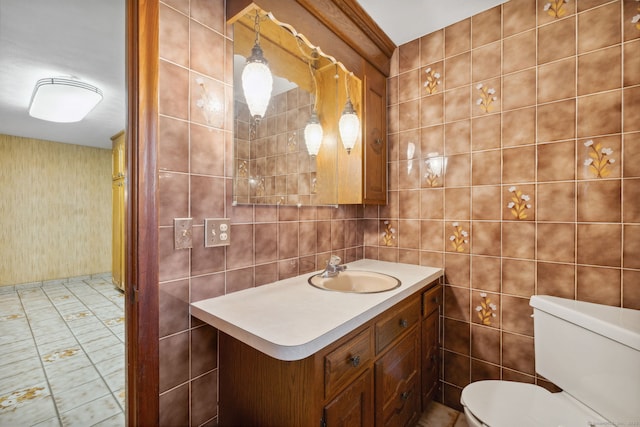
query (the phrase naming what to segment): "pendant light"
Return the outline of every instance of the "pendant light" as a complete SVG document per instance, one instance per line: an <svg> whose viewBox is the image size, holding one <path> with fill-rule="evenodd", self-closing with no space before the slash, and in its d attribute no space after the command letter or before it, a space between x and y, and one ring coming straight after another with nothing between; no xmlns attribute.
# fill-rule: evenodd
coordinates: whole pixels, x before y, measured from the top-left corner
<svg viewBox="0 0 640 427"><path fill-rule="evenodd" d="M323 134L323 130L317 114L317 83L311 65L311 61L309 61L309 68L314 86L314 102L311 116L304 130L305 142L309 156L317 156L322 142Z"/></svg>
<svg viewBox="0 0 640 427"><path fill-rule="evenodd" d="M242 73L242 86L245 97L250 113L256 122L259 122L264 116L270 100L273 84L273 77L269 68L259 43L260 33L260 18L257 10L254 27L255 33L255 42L250 56L247 60Z"/></svg>
<svg viewBox="0 0 640 427"><path fill-rule="evenodd" d="M349 155L355 145L360 129L360 122L356 112L351 101L348 84L348 77L352 75L351 73L345 75L345 88L347 99L345 107L339 121L339 130L343 145Z"/></svg>

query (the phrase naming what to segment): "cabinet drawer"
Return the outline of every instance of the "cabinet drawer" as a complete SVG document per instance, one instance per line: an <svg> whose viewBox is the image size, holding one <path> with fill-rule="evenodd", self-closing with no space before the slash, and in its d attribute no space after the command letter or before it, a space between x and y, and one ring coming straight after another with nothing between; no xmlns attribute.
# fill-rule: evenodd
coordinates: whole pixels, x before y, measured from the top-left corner
<svg viewBox="0 0 640 427"><path fill-rule="evenodd" d="M437 285L423 293L423 314L425 317L437 310L440 306L442 302L442 285Z"/></svg>
<svg viewBox="0 0 640 427"><path fill-rule="evenodd" d="M325 356L324 364L325 368L325 397L331 396L338 390L357 376L367 367L373 358L371 338L371 333L369 327L367 329L345 343Z"/></svg>
<svg viewBox="0 0 640 427"><path fill-rule="evenodd" d="M391 308L388 315L384 317L375 324L376 353L380 353L385 348L400 335L418 323L420 316L420 300L412 298L408 303L397 308Z"/></svg>

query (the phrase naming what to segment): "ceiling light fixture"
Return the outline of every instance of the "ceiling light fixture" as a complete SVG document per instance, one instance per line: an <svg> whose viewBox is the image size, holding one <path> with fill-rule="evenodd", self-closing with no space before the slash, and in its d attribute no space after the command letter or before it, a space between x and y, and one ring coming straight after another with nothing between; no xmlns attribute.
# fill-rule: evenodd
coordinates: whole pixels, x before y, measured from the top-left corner
<svg viewBox="0 0 640 427"><path fill-rule="evenodd" d="M268 66L268 62L264 57L263 52L260 46L260 17L257 11L256 12L254 28L255 32L255 41L252 49L251 56L247 59L246 64L242 72L242 86L246 101L250 112L255 121L259 122L265 114L267 108L270 100L273 84L273 77Z"/></svg>
<svg viewBox="0 0 640 427"><path fill-rule="evenodd" d="M345 75L345 88L347 99L345 107L339 121L339 130L343 145L348 153L352 150L356 143L360 128L360 121L351 101L348 86L348 77L353 74L351 73Z"/></svg>
<svg viewBox="0 0 640 427"><path fill-rule="evenodd" d="M62 123L69 123L81 121L103 98L103 92L96 87L73 78L44 78L37 81L31 98L29 110L30 116L43 120Z"/></svg>

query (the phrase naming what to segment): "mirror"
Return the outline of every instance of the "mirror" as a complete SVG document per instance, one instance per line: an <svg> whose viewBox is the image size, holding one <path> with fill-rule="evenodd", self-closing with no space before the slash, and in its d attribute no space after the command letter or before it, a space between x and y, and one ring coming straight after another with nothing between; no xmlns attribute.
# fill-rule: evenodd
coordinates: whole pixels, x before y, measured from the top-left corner
<svg viewBox="0 0 640 427"><path fill-rule="evenodd" d="M321 47L315 46L288 24L279 22L273 15L258 8L253 8L234 21L234 179L233 204L304 205L334 205L340 203L356 203L361 197L361 132L359 128L354 146L348 153L343 145L339 130L339 122L347 101L347 92L357 117L362 121L362 83L337 60L324 52ZM242 85L242 71L257 40L273 76L273 88L266 112L261 119L255 120L249 111ZM315 108L324 134L317 155L310 155L305 140L305 128ZM340 185L348 186L349 197L339 196Z"/></svg>

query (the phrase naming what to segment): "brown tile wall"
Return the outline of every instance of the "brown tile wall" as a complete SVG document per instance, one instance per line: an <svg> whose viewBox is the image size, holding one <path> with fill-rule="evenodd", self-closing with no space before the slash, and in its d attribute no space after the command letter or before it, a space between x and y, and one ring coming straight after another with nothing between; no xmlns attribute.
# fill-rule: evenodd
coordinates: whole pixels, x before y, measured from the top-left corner
<svg viewBox="0 0 640 427"><path fill-rule="evenodd" d="M160 425L217 425L218 372L217 367L217 331L189 315L189 302L233 292L316 270L334 253L347 262L363 258L363 208L355 206L321 207L232 206L233 142L232 29L226 25L223 0L167 0L160 3L160 61L159 70L160 102L158 162L159 192L160 408ZM204 248L204 218L231 218L231 243L230 247ZM193 249L174 250L173 242L173 218L193 217Z"/></svg>
<svg viewBox="0 0 640 427"><path fill-rule="evenodd" d="M370 258L426 264L445 268L443 402L459 409L460 390L470 382L483 379L504 379L551 385L535 375L532 312L527 302L532 294L547 294L617 306L640 308L640 98L640 28L630 21L640 11L637 1L551 1L546 12L546 0L514 0L398 47L394 58L389 86L390 194L388 207L365 207L365 256ZM434 151L448 158L446 176L433 179L426 158ZM395 231L387 246L383 237L386 220ZM408 157L410 143L415 147L413 159Z"/></svg>
<svg viewBox="0 0 640 427"><path fill-rule="evenodd" d="M640 56L640 31L631 21L639 6L634 0L566 2L558 19L546 13L544 0L514 0L399 47L389 82L389 204L384 207L309 208L233 206L231 202L233 127L232 88L232 30L226 26L223 0L165 0L160 7L159 229L160 299L160 417L162 425L214 425L217 421L217 331L190 317L187 302L220 295L315 270L332 252L349 261L363 257L445 267L446 275L443 358L443 402L457 408L461 388L475 379L500 378L550 385L534 374L532 321L527 297L537 292L640 309L640 203ZM203 248L203 218L230 217L232 222L232 245L226 248ZM173 217L193 217L193 250L173 250ZM447 172L442 178L432 175L425 160L434 151L448 156ZM413 143L413 157L408 159L409 143Z"/></svg>

